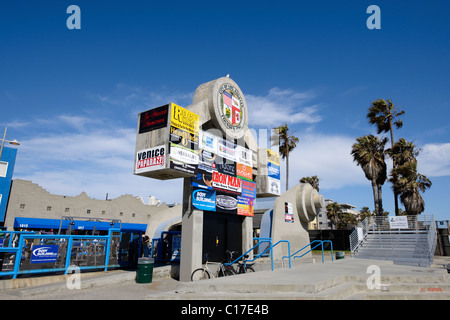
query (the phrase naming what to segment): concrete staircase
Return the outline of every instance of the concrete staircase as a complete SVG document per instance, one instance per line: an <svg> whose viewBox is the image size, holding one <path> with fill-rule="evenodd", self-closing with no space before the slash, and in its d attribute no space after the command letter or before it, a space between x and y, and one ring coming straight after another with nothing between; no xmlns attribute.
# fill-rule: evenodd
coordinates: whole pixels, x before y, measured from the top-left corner
<svg viewBox="0 0 450 320"><path fill-rule="evenodd" d="M274 272L270 271L258 271L254 273L187 283L180 283L176 290L148 295L144 299L151 300L222 300L226 301L235 300L374 300L450 300L450 278L446 270L441 267L419 268L402 265L395 265L390 261L367 260L365 265L363 259L354 259L350 258L336 262L297 265L295 269L278 269ZM369 288L367 284L369 274L362 272L370 264L375 264L379 266L381 271L381 282L378 288Z"/></svg>
<svg viewBox="0 0 450 320"><path fill-rule="evenodd" d="M429 255L428 233L425 231L416 231L408 233L381 233L377 232L371 233L369 232L365 238L360 244L358 248L354 253L354 257L361 258L383 260L389 260L397 264L428 267L431 265L433 257Z"/></svg>

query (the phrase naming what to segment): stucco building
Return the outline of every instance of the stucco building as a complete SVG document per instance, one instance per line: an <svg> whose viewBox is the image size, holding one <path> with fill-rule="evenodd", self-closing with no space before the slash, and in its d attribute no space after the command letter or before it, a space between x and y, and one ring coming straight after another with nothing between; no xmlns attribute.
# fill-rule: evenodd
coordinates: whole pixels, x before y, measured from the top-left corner
<svg viewBox="0 0 450 320"><path fill-rule="evenodd" d="M152 197L149 197L149 203L145 203L141 197L137 197L127 194L114 199L100 200L91 198L84 192L76 196L68 196L51 194L39 185L30 181L25 180L15 179L12 183L9 202L6 213L5 225L9 230L18 229L38 229L41 227L47 227L41 229L53 229L55 222L58 226L62 216L79 217L89 219L110 221L111 219L120 220L122 224L129 224L144 231L150 230L154 232L161 223L171 219L172 211L178 211L179 204L173 208L165 203L161 204ZM39 224L46 220L46 225ZM153 237L153 232L148 236Z"/></svg>

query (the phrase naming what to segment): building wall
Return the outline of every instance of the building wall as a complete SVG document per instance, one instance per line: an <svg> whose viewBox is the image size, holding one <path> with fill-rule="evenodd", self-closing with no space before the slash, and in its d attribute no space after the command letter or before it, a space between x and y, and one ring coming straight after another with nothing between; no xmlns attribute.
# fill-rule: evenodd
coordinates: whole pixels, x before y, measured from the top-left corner
<svg viewBox="0 0 450 320"><path fill-rule="evenodd" d="M9 198L11 184L15 163L17 149L11 148L4 146L1 154L0 169L0 226L4 222L8 200Z"/></svg>
<svg viewBox="0 0 450 320"><path fill-rule="evenodd" d="M99 200L91 198L84 192L77 196L65 196L52 194L33 182L25 180L15 179L12 183L11 192L6 215L5 226L12 231L15 217L54 219L59 219L63 216L67 216L96 218L119 219L124 223L148 224L151 217L169 208L164 202L161 206L145 204L141 198L130 195L123 195L117 198L108 200Z"/></svg>

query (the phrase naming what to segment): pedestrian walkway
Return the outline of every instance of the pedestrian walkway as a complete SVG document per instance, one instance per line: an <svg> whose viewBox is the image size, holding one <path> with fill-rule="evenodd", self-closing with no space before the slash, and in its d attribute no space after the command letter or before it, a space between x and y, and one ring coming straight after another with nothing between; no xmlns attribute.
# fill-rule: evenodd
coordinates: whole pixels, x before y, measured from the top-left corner
<svg viewBox="0 0 450 320"><path fill-rule="evenodd" d="M241 300L245 299L268 300L290 300L307 299L316 300L339 299L425 299L442 299L446 300L450 299L450 278L446 270L438 261L431 267L417 267L394 264L390 261L347 258L331 262L294 264L292 269L285 268L272 271L262 271L248 274L179 284L177 289L172 292L146 295L146 299L195 300L211 300L218 299ZM450 264L450 257L441 260L441 264Z"/></svg>
<svg viewBox="0 0 450 320"><path fill-rule="evenodd" d="M417 267L396 265L388 261L347 258L331 262L328 256L325 263L321 263L321 257L316 256L312 258L294 262L290 270L286 264L276 264L276 270L270 271L270 264L259 263L257 270L266 269L253 273L193 282L181 282L170 278L170 266L155 267L152 284L137 284L135 280L136 272L120 270L81 274L81 289L68 289L66 276L55 276L54 282L26 284L24 279L21 287L12 287L12 282L9 282L9 289L5 284L12 280L0 280L0 299L5 300L66 300L97 300L101 299L132 300L236 300L256 299L260 300L329 299L445 299L450 299L450 278L444 265L450 265L450 257L437 257L432 267Z"/></svg>

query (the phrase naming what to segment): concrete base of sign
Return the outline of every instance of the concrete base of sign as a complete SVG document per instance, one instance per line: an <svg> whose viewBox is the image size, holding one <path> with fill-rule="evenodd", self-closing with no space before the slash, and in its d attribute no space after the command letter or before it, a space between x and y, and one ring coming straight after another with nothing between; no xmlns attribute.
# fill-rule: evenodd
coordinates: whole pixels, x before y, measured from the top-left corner
<svg viewBox="0 0 450 320"><path fill-rule="evenodd" d="M323 196L319 195L317 191L310 186L312 185L305 183L301 183L288 190L275 200L273 212L271 237L274 244L281 240L288 240L290 243L291 254L310 243L308 228L308 223L314 220L320 208L325 207ZM282 243L276 246L273 253L275 260L281 260L283 256L288 256L288 244Z"/></svg>
<svg viewBox="0 0 450 320"><path fill-rule="evenodd" d="M202 266L203 250L203 219L204 211L194 209L192 205L192 188L190 184L190 178L186 178L184 181L183 208L182 223L182 234L180 266L179 274L180 276L180 281L186 282L191 281L191 275L194 270ZM242 228L242 252L245 252L253 246L253 217L243 217ZM252 253L249 253L251 259L253 257Z"/></svg>

